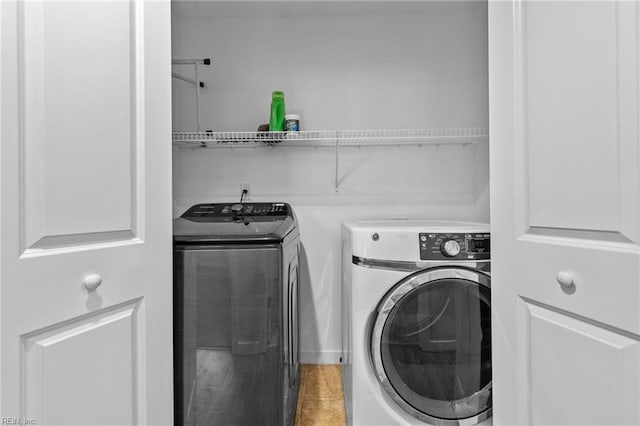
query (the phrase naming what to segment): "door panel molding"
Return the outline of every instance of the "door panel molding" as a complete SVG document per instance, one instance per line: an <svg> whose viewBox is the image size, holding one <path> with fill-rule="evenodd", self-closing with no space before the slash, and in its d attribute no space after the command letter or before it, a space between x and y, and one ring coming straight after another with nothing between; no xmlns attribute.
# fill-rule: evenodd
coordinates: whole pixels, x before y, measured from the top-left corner
<svg viewBox="0 0 640 426"><path fill-rule="evenodd" d="M99 419L115 424L144 424L146 385L144 372L145 346L144 320L145 312L143 298L138 298L123 303L21 335L21 390L22 396L21 416L30 417L39 423L66 424L73 422L84 421L90 424L92 420ZM81 353L84 362L78 363L77 353Z"/></svg>
<svg viewBox="0 0 640 426"><path fill-rule="evenodd" d="M143 241L135 236L131 230L125 230L123 231L117 231L97 233L90 233L66 235L44 237L38 241L22 253L19 259L25 259L35 257L77 252L78 250L99 249L126 245L141 244Z"/></svg>
<svg viewBox="0 0 640 426"><path fill-rule="evenodd" d="M18 2L19 156L20 181L19 186L21 253L28 256L46 254L48 250L98 244L134 242L144 239L144 200L145 112L143 38L143 0L126 2L50 4L45 1ZM68 155L78 156L73 163L69 163ZM102 21L112 24L100 26ZM67 25L74 18L74 25ZM101 14L109 14L104 20Z"/></svg>
<svg viewBox="0 0 640 426"><path fill-rule="evenodd" d="M570 318L582 324L586 324L593 327L607 331L612 334L618 335L635 341L640 342L640 334L635 333L595 320L591 318L579 315L572 312L537 301L520 295L518 304L523 302L533 312L542 312L539 310L545 310L564 317Z"/></svg>
<svg viewBox="0 0 640 426"><path fill-rule="evenodd" d="M529 173L528 150L526 110L526 101L528 97L526 81L527 81L527 70L524 52L525 35L524 0L513 0L513 89L514 93L513 102L513 129L514 143L513 147L514 161L514 199L516 235L526 234L529 224L529 216L528 179Z"/></svg>
<svg viewBox="0 0 640 426"><path fill-rule="evenodd" d="M612 252L636 254L640 254L640 246L631 241L625 236L617 232L597 231L591 230L530 227L526 232L516 238L517 241L526 243L529 242L585 249L606 250Z"/></svg>
<svg viewBox="0 0 640 426"><path fill-rule="evenodd" d="M542 236L554 238L571 239L577 239L594 240L603 242L626 243L634 243L628 237L617 231L595 230L588 229L566 228L545 227L531 226L526 231L527 236Z"/></svg>
<svg viewBox="0 0 640 426"><path fill-rule="evenodd" d="M639 8L636 2L610 2L580 4L581 15L574 25L563 13L562 5L517 0L514 5L513 23L514 33L514 159L516 178L514 195L516 214L516 235L543 235L553 237L640 244L639 224L640 182L637 170L640 163L640 76ZM566 25L566 40L583 39L588 32L584 28L591 18L600 22L598 34L581 43L573 43L578 51L571 59L572 69L562 73L563 64L547 63L535 59L536 52L546 58L561 56L563 39L551 42L538 26L529 24L542 16L543 8L553 8L558 20L551 19L550 25ZM595 43L593 57L600 51L610 51L615 68L591 67L591 80L581 80L580 67L586 68L591 58L579 51ZM588 128L575 125L591 114L612 110L592 121ZM581 150L587 150L586 158L599 158L601 162L592 165L580 160ZM562 117L567 114L566 123L552 122L553 117ZM585 186L592 192L588 197L579 191ZM546 129L562 129L557 134L545 133ZM594 96L601 96L603 105L593 101ZM560 86L568 86L566 91L557 93ZM550 105L540 102L548 97ZM583 86L594 89L590 94ZM530 27L539 30L531 33ZM555 13L545 13L546 18ZM564 150L554 147L563 145ZM563 185L555 184L562 179Z"/></svg>

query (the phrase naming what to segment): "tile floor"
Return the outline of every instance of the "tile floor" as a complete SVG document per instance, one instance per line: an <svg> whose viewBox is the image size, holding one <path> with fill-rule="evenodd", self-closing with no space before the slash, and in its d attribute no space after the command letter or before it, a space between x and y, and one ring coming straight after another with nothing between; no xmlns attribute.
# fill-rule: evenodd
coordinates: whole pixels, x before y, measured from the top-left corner
<svg viewBox="0 0 640 426"><path fill-rule="evenodd" d="M346 423L340 365L325 365L303 364L301 368L301 378L298 402L296 410L295 426L344 426Z"/></svg>

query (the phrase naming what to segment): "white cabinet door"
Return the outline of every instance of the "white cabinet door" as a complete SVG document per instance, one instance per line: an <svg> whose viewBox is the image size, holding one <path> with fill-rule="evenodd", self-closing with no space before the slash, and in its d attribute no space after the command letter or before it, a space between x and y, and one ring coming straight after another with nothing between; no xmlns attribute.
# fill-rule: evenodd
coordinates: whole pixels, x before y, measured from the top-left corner
<svg viewBox="0 0 640 426"><path fill-rule="evenodd" d="M0 411L3 423L77 425L172 424L172 359L170 105L170 16L169 1L2 1L0 5L1 46L0 67L1 115L0 182L1 186L0 235Z"/></svg>
<svg viewBox="0 0 640 426"><path fill-rule="evenodd" d="M640 115L640 2L616 1L593 2L497 1L489 4L491 183L494 412L496 425L590 425L597 424L620 425L640 424Z"/></svg>

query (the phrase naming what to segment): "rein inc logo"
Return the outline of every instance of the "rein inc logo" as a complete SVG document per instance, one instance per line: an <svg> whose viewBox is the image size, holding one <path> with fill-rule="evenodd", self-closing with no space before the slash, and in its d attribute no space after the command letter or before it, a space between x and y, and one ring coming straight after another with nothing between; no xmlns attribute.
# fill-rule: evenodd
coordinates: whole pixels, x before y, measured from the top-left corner
<svg viewBox="0 0 640 426"><path fill-rule="evenodd" d="M6 417L2 416L4 417L0 417L0 425L35 425L37 424L35 420L35 419L27 417Z"/></svg>

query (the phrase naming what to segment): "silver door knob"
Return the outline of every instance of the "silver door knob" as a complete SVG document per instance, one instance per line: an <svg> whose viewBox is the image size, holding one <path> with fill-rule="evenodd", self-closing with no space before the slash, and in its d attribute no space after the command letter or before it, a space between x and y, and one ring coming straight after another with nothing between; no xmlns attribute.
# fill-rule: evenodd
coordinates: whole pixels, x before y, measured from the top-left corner
<svg viewBox="0 0 640 426"><path fill-rule="evenodd" d="M83 283L86 288L89 292L94 291L102 284L103 278L98 274L90 274L85 277Z"/></svg>
<svg viewBox="0 0 640 426"><path fill-rule="evenodd" d="M570 287L574 285L574 278L573 276L570 272L566 271L561 271L557 273L556 278L557 282L563 287L566 288Z"/></svg>

